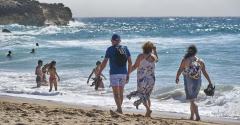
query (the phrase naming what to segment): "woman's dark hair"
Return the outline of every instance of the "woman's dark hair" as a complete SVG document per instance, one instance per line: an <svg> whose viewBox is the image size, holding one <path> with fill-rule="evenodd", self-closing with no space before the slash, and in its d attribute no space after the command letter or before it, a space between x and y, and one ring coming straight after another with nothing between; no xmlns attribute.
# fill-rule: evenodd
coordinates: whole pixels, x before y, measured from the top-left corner
<svg viewBox="0 0 240 125"><path fill-rule="evenodd" d="M195 56L197 53L197 47L194 45L190 45L187 50L187 52L184 57L184 59L186 59L190 57Z"/></svg>
<svg viewBox="0 0 240 125"><path fill-rule="evenodd" d="M53 68L53 67L56 63L56 61L52 61L50 64L49 68Z"/></svg>
<svg viewBox="0 0 240 125"><path fill-rule="evenodd" d="M38 60L38 63L39 65L43 63L43 61L42 60Z"/></svg>

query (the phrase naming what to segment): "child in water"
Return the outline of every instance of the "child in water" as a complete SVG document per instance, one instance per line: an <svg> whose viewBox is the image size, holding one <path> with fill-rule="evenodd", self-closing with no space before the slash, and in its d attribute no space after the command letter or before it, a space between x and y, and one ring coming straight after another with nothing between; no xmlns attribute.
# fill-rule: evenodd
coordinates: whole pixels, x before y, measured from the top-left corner
<svg viewBox="0 0 240 125"><path fill-rule="evenodd" d="M40 87L41 86L42 78L42 70L41 69L43 62L42 60L38 60L38 64L35 70L36 79L37 87Z"/></svg>
<svg viewBox="0 0 240 125"><path fill-rule="evenodd" d="M53 91L52 90L52 89L53 84L56 92L57 90L57 80L56 75L58 77L58 81L60 81L60 78L57 73L56 68L56 61L53 61L49 64L48 73L50 75L49 79L50 87L49 92Z"/></svg>
<svg viewBox="0 0 240 125"><path fill-rule="evenodd" d="M92 71L92 72L89 76L87 82L88 84L91 77L92 77L93 73L95 74L95 78L92 79L95 81L93 81L91 86L94 86L95 84L95 90L98 90L98 88L104 88L104 85L102 79L103 76L106 81L106 78L102 73L101 76L97 77L97 73L99 72L101 63L102 62L98 61L96 62L96 66Z"/></svg>
<svg viewBox="0 0 240 125"><path fill-rule="evenodd" d="M35 53L35 49L33 48L30 53L34 54Z"/></svg>
<svg viewBox="0 0 240 125"><path fill-rule="evenodd" d="M47 86L48 84L48 82L46 76L47 70L49 66L49 64L45 64L42 68L42 85L43 85Z"/></svg>

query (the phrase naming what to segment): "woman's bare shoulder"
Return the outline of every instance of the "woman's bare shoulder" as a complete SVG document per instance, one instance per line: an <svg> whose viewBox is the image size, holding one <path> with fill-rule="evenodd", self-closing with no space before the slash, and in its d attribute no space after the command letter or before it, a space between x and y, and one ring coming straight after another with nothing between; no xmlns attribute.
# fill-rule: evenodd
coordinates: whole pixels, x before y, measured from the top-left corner
<svg viewBox="0 0 240 125"><path fill-rule="evenodd" d="M203 63L204 65L204 60L202 58L196 57L196 58L199 63Z"/></svg>
<svg viewBox="0 0 240 125"><path fill-rule="evenodd" d="M183 63L187 62L188 59L182 58L181 62Z"/></svg>
<svg viewBox="0 0 240 125"><path fill-rule="evenodd" d="M198 61L202 67L203 66L205 65L205 64L203 60L199 58Z"/></svg>
<svg viewBox="0 0 240 125"><path fill-rule="evenodd" d="M47 69L50 71L55 71L57 69L54 67Z"/></svg>
<svg viewBox="0 0 240 125"><path fill-rule="evenodd" d="M139 57L143 57L144 55L145 54L141 53L137 56Z"/></svg>
<svg viewBox="0 0 240 125"><path fill-rule="evenodd" d="M137 58L138 59L143 59L144 57L144 53L143 55L142 53L138 55Z"/></svg>

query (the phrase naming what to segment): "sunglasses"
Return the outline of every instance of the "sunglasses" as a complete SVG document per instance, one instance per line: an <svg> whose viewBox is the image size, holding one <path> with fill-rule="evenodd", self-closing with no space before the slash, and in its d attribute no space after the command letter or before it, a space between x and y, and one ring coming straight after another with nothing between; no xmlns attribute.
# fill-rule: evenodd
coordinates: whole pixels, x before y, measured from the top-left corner
<svg viewBox="0 0 240 125"><path fill-rule="evenodd" d="M122 40L110 40L113 42L120 42Z"/></svg>

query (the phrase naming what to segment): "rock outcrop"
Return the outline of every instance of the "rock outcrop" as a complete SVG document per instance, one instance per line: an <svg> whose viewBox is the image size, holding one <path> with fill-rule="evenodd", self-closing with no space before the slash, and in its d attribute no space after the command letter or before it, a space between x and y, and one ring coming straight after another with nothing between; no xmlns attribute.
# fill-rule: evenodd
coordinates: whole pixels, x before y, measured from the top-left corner
<svg viewBox="0 0 240 125"><path fill-rule="evenodd" d="M7 33L11 33L11 31L7 29L3 29L2 32Z"/></svg>
<svg viewBox="0 0 240 125"><path fill-rule="evenodd" d="M70 9L71 8L66 7L62 4L61 3L57 4L53 4L41 3L35 0L0 0L0 25L12 24L29 25L41 26L46 25L67 25L70 20L72 20L72 13Z"/></svg>

